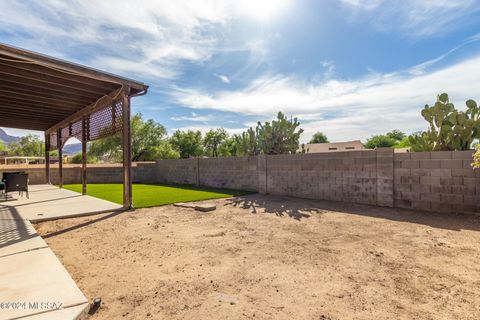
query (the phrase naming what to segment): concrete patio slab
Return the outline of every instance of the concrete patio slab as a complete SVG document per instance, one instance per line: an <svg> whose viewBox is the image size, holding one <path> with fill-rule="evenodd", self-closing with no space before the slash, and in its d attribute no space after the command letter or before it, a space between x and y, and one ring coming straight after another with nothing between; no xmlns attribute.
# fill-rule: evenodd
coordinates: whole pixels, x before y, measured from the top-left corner
<svg viewBox="0 0 480 320"><path fill-rule="evenodd" d="M122 210L122 206L111 202L86 195L82 195L75 192L50 185L33 185L29 187L29 200L25 195L22 197L15 193L11 193L14 199L6 201L0 201L0 218L5 216L16 219L22 218L27 219L32 222L37 222L62 218L67 218L113 211Z"/></svg>
<svg viewBox="0 0 480 320"><path fill-rule="evenodd" d="M0 312L0 320L26 319L33 320L76 320L88 309L89 305L87 300L64 267L42 238L37 233L30 221L40 221L73 217L113 211L123 210L120 205L49 185L34 185L29 187L31 197L21 196L13 192L7 201L0 201L0 300L2 304Z"/></svg>
<svg viewBox="0 0 480 320"><path fill-rule="evenodd" d="M4 219L0 221L0 258L6 256L43 248L47 248L48 246L44 240L39 236L31 224L28 220L12 219L10 220Z"/></svg>
<svg viewBox="0 0 480 320"><path fill-rule="evenodd" d="M4 302L23 303L27 304L18 307L4 308L0 315L0 319L13 319L38 314L47 311L55 310L55 306L60 306L66 308L87 303L88 301L58 259L49 248L45 248L8 256L0 258L2 266L0 273L0 301Z"/></svg>

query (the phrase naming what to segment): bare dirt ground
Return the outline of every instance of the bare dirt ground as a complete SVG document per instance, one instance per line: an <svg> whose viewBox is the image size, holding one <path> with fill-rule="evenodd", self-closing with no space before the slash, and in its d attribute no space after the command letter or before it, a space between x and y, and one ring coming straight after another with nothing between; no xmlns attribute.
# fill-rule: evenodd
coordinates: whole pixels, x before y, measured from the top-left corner
<svg viewBox="0 0 480 320"><path fill-rule="evenodd" d="M101 297L104 305L90 319L365 319L480 319L480 218L475 216L435 214L322 201L250 195L232 199L216 200L217 210L206 214L172 206L144 209L129 212L41 223L36 226L89 299Z"/></svg>

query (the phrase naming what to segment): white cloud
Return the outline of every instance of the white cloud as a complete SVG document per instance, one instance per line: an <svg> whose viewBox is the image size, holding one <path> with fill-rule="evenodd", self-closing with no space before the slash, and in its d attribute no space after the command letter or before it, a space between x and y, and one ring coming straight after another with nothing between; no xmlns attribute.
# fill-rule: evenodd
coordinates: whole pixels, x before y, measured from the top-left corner
<svg viewBox="0 0 480 320"><path fill-rule="evenodd" d="M231 81L228 76L215 73L213 75L218 78L224 83L229 84Z"/></svg>
<svg viewBox="0 0 480 320"><path fill-rule="evenodd" d="M140 74L150 78L173 79L183 72L182 67L184 61L199 63L207 60L218 51L228 49L222 46L229 40L227 25L240 16L253 14L249 9L257 1L213 0L192 1L186 0L164 1L144 1L140 3L133 1L106 0L102 1L86 0L71 2L52 0L37 2L6 0L0 2L0 27L4 32L11 34L17 45L45 53L61 57L68 55L69 60L81 59L80 62L113 72ZM264 13L277 6L276 1L270 0L259 7ZM256 50L247 43L237 50Z"/></svg>
<svg viewBox="0 0 480 320"><path fill-rule="evenodd" d="M213 129L223 128L231 135L235 134L239 134L248 129L248 127L247 126L243 128L226 128L221 126L201 125L196 125L194 126L187 126L175 128L171 128L169 131L170 134L174 134L173 133L178 130L183 131L193 130L191 131L199 131L203 134Z"/></svg>
<svg viewBox="0 0 480 320"><path fill-rule="evenodd" d="M480 7L477 0L339 0L344 6L351 10L356 18L360 18L373 24L379 29L388 32L394 30L402 31L407 37L425 37L449 32L469 23L465 17L471 14L474 19L474 14L480 11Z"/></svg>
<svg viewBox="0 0 480 320"><path fill-rule="evenodd" d="M205 122L213 120L215 118L211 115L200 115L192 111L190 116L174 116L170 117L171 120L176 121L184 121L201 122Z"/></svg>
<svg viewBox="0 0 480 320"><path fill-rule="evenodd" d="M420 111L426 103L433 103L437 94L447 91L458 107L463 107L465 101L471 98L478 100L478 87L480 80L480 73L472 71L480 69L480 55L448 67L426 74L412 72L411 70L390 74L374 74L358 80L330 80L320 84L307 82L288 76L277 75L258 78L245 88L240 90L232 90L208 93L193 89L178 90L173 94L177 102L187 107L199 109L210 109L234 112L262 117L267 116L274 117L279 110L289 115L299 116L302 126L306 131L303 138L307 139L317 130L325 131L333 141L357 139L364 139L375 133L382 133L396 128L409 132L425 128L426 123L420 115Z"/></svg>

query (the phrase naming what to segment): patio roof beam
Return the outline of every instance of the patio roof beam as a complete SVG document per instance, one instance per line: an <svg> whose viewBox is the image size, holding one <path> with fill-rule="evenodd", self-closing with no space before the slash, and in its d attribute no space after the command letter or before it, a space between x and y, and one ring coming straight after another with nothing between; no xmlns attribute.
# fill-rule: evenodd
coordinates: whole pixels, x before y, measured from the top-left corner
<svg viewBox="0 0 480 320"><path fill-rule="evenodd" d="M43 73L37 73L33 74L26 71L22 69L17 69L8 65L2 64L0 59L0 74L2 74L2 78L11 79L18 79L24 83L26 79L30 83L42 83L46 84L51 87L53 86L58 87L67 88L94 94L100 94L105 90L102 90L98 87L86 83L73 81L70 79L65 79L46 75ZM113 89L110 86L107 90Z"/></svg>

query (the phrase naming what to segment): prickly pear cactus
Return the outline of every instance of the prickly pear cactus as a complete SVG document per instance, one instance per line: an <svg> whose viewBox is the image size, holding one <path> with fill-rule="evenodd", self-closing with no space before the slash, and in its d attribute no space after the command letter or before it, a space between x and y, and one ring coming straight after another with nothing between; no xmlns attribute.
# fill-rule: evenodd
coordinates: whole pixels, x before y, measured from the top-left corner
<svg viewBox="0 0 480 320"><path fill-rule="evenodd" d="M425 132L410 136L409 140L412 146L411 151L429 151L452 150L466 150L470 149L473 141L480 138L480 111L477 104L474 100L470 100L466 101L467 111L457 111L445 92L438 96L435 104L431 107L426 105L422 111L422 115L429 124L429 129Z"/></svg>

